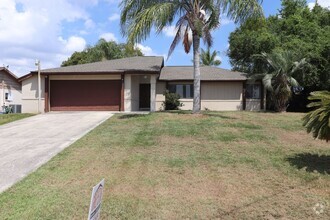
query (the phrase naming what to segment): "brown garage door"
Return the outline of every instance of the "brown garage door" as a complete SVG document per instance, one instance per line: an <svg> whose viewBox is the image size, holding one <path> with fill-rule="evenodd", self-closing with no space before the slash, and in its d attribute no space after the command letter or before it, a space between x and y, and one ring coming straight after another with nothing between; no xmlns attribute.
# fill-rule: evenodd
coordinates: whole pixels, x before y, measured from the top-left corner
<svg viewBox="0 0 330 220"><path fill-rule="evenodd" d="M120 111L121 95L121 81L105 80L50 80L50 111L76 111L74 110L82 111L94 110L103 111Z"/></svg>

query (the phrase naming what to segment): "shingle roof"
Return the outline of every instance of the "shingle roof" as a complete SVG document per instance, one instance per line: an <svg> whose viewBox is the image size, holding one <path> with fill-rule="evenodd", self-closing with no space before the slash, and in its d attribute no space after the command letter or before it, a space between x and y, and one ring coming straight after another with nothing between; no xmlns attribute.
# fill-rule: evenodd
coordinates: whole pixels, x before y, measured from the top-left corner
<svg viewBox="0 0 330 220"><path fill-rule="evenodd" d="M204 81L244 81L247 79L246 74L239 72L235 72L228 70L215 67L207 66L202 66L200 67L201 75L201 80ZM169 67L164 67L161 71L160 77L159 80L167 81L184 80L193 80L193 67L191 66L167 66Z"/></svg>
<svg viewBox="0 0 330 220"><path fill-rule="evenodd" d="M134 57L103 61L99 62L70 66L57 68L41 70L41 73L45 74L81 73L91 73L91 74L95 73L128 72L141 72L139 71L148 72L159 72L163 66L164 61L163 57L150 56L140 57ZM31 72L35 73L36 71Z"/></svg>

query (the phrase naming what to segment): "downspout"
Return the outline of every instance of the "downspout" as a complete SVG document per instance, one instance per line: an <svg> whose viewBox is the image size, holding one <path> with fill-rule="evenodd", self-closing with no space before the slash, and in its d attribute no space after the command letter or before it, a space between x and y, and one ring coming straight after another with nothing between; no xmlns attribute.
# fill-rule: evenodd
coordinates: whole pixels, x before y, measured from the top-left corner
<svg viewBox="0 0 330 220"><path fill-rule="evenodd" d="M41 102L41 83L40 68L40 64L39 62L38 69L38 113L41 113L40 109L42 108L40 106Z"/></svg>
<svg viewBox="0 0 330 220"><path fill-rule="evenodd" d="M2 108L1 111L5 110L3 108L5 105L5 90L4 86L5 88L4 80L2 80L2 100L1 100L3 105L0 107Z"/></svg>

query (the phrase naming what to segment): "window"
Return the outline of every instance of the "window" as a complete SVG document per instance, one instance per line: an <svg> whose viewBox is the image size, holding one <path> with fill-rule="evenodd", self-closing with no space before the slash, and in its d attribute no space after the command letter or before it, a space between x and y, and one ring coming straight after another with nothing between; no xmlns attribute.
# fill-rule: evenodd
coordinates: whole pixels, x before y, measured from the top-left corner
<svg viewBox="0 0 330 220"><path fill-rule="evenodd" d="M169 85L169 92L172 93L176 93L180 95L180 98L193 98L193 85L191 84L173 84Z"/></svg>
<svg viewBox="0 0 330 220"><path fill-rule="evenodd" d="M7 92L5 94L5 100L8 101L13 101L12 95Z"/></svg>
<svg viewBox="0 0 330 220"><path fill-rule="evenodd" d="M261 85L259 84L247 84L246 89L246 98L249 99L260 99L261 97L260 90L261 92Z"/></svg>

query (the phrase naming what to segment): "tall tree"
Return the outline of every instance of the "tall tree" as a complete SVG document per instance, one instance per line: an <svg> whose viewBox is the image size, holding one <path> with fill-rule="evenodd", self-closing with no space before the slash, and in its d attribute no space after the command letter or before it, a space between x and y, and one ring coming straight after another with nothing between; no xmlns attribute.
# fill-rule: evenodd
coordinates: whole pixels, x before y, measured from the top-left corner
<svg viewBox="0 0 330 220"><path fill-rule="evenodd" d="M105 39L100 39L95 46L88 46L84 51L80 52L74 52L69 59L63 62L61 66L67 66L81 64L90 63L105 60L117 59L126 57L139 56L143 56L142 52L137 48L136 48L131 44L117 44L116 42L112 41L107 42Z"/></svg>
<svg viewBox="0 0 330 220"><path fill-rule="evenodd" d="M262 53L259 57L263 59L267 64L267 72L262 74L256 74L251 77L254 78L262 78L263 83L266 89L271 92L272 97L275 105L275 110L280 111L278 112L286 111L288 101L291 96L292 92L292 87L297 87L300 85L294 77L293 77L295 73L305 67L307 63L305 59L299 59L290 51L277 51L279 52L266 53Z"/></svg>
<svg viewBox="0 0 330 220"><path fill-rule="evenodd" d="M308 133L312 132L314 138L319 138L317 139L325 140L328 142L330 139L330 92L328 91L319 91L315 92L312 92L310 97L308 99L314 101L307 106L315 109L309 113L304 117L304 121L303 125L307 128Z"/></svg>
<svg viewBox="0 0 330 220"><path fill-rule="evenodd" d="M201 49L200 59L200 63L203 65L208 66L218 66L222 63L221 62L218 58L217 60L217 56L219 52L215 50L212 53L209 47L206 51L203 49Z"/></svg>
<svg viewBox="0 0 330 220"><path fill-rule="evenodd" d="M220 16L223 12L228 17L238 23L243 21L252 16L258 16L262 15L262 9L260 5L261 0L122 0L121 5L122 9L121 16L121 27L122 33L128 37L129 42L137 43L148 38L153 26L159 34L166 26L170 25L177 19L176 26L177 32L168 53L169 57L179 42L182 41L186 53L190 52L192 45L193 49L194 71L194 90L193 113L199 113L201 109L200 90L200 39L202 38L209 48L213 41L211 32L220 26Z"/></svg>
<svg viewBox="0 0 330 220"><path fill-rule="evenodd" d="M308 6L305 0L282 0L282 7L278 14L271 16L266 19L249 19L232 33L231 32L229 40L230 46L228 52L229 58L234 70L246 72L250 74L261 73L265 67L265 63L259 59L255 59L254 54L259 54L263 52L270 53L274 50L290 50L306 58L310 62L309 70L304 73L296 72L295 77L305 89L309 91L318 90L330 90L330 10L317 5L311 10Z"/></svg>

